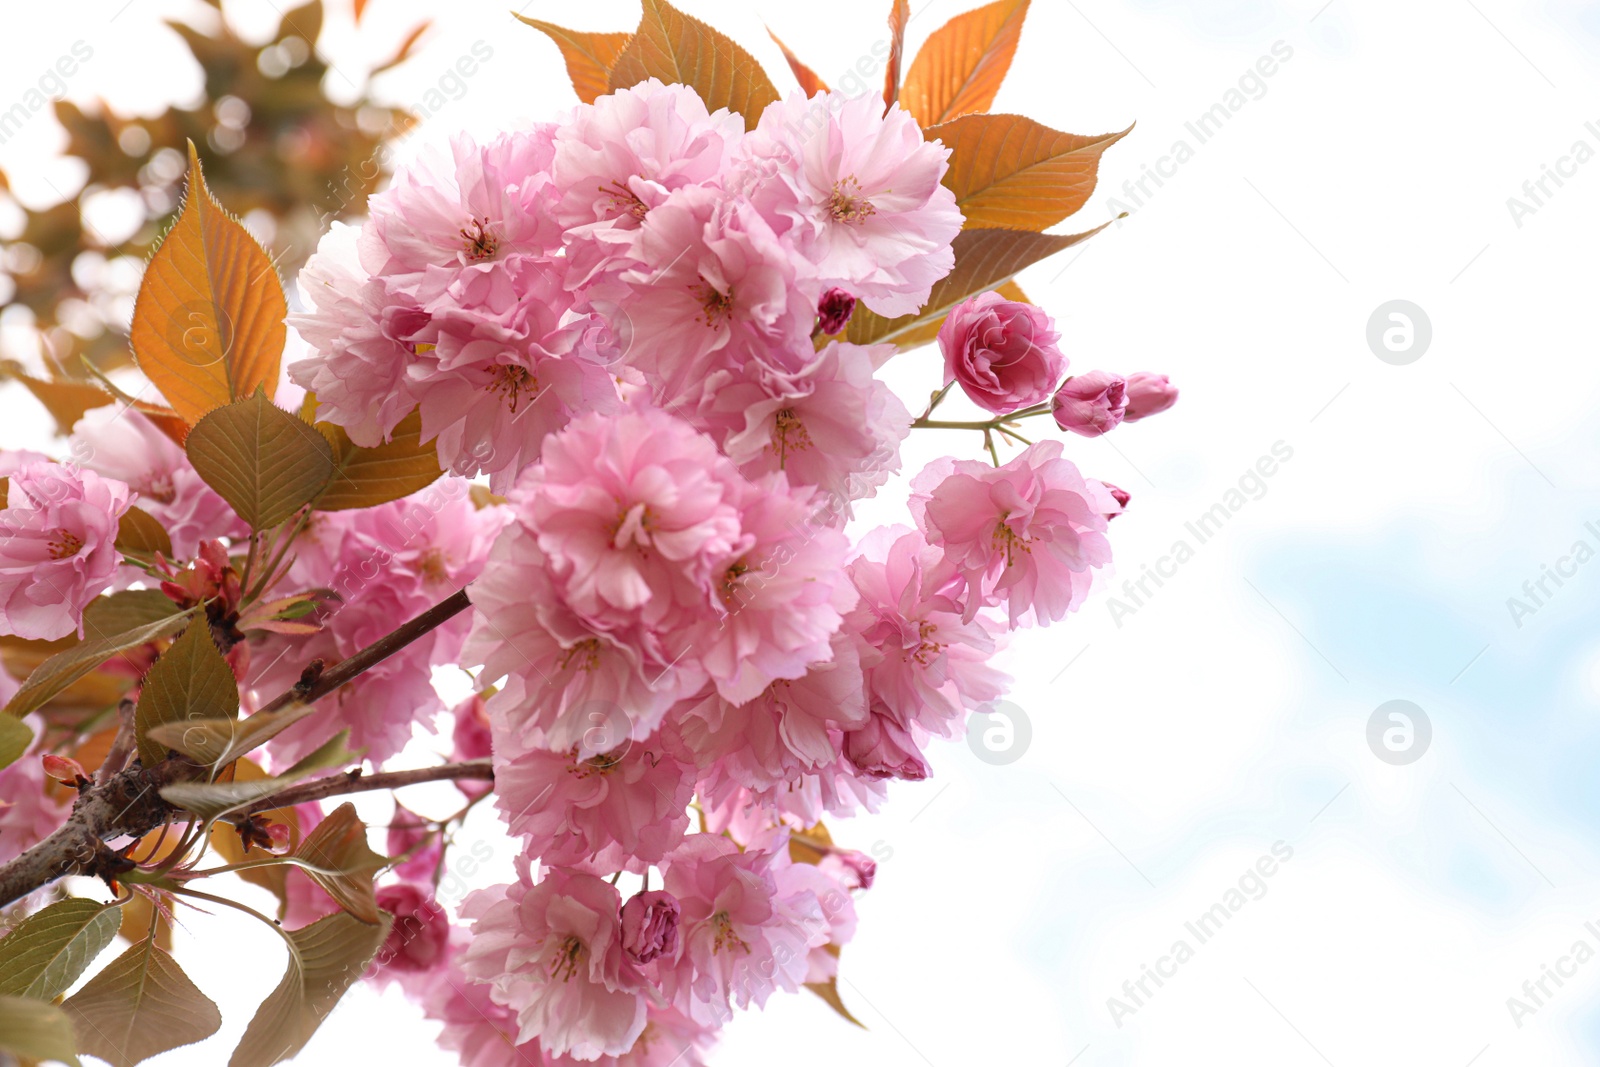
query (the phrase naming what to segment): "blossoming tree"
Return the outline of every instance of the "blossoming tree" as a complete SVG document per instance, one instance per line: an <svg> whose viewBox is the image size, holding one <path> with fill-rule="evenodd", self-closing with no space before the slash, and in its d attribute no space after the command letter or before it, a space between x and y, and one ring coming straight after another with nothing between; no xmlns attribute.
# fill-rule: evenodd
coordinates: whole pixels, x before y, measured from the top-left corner
<svg viewBox="0 0 1600 1067"><path fill-rule="evenodd" d="M562 120L471 142L399 173L358 229L336 224L300 277L301 309L292 315L269 258L208 193L192 149L186 202L145 273L130 338L149 388L110 391L72 430L63 460L32 452L0 456L0 616L10 674L0 674L0 897L10 929L0 941L0 1057L75 1063L80 1052L122 1067L215 1033L221 1016L164 947L167 924L231 907L280 934L289 965L232 1054L232 1067L265 1067L294 1057L354 982L398 983L466 1064L698 1065L730 1013L806 987L850 1018L835 981L874 862L834 842L825 822L876 808L889 781L927 778L926 748L1004 695L1007 679L990 663L1008 630L1057 623L1084 601L1128 494L1079 472L1058 440L1028 441L1025 418L1091 437L1169 407L1177 395L1162 376L1068 372L1053 321L1015 286L1018 271L1091 235L1045 233L1085 204L1111 136L1079 137L987 110L1015 52L1028 0L1001 0L951 21L903 65L907 3L896 0L883 94L832 91L790 54L801 90L781 96L748 52L661 0L647 0L635 34L593 34L532 22L559 45L582 103ZM438 884L466 813L488 798L522 846L511 881L441 905ZM851 510L900 473L900 445L913 429L966 430L976 458L943 458L911 477L907 525L858 531ZM462 809L442 821L397 811L380 840L342 796L453 780ZM925 410L915 416L876 374L889 360L936 341ZM419 731L443 730L455 758L434 767L385 769ZM466 669L476 691L447 712L432 684L443 666ZM970 422L933 417L954 387L993 417ZM289 325L312 356L280 368ZM121 929L129 946L89 973Z"/></svg>

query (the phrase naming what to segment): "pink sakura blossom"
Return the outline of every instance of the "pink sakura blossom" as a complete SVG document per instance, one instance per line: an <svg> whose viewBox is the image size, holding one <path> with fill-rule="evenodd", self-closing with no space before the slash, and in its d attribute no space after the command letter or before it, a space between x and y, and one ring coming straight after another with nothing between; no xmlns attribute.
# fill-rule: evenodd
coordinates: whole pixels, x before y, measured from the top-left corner
<svg viewBox="0 0 1600 1067"><path fill-rule="evenodd" d="M903 728L915 723L929 733L951 736L957 733L967 713L1002 696L1008 679L988 664L997 650L996 625L981 615L965 619L962 601L947 590L949 573L942 568L943 556L914 531L902 534L882 553L882 561L863 556L850 563L851 578L862 599L846 621L846 629L860 641L869 698L893 716Z"/></svg>
<svg viewBox="0 0 1600 1067"><path fill-rule="evenodd" d="M681 909L676 899L664 891L641 891L622 906L623 939L625 952L636 964L645 965L662 956L675 957L678 947L678 932L681 915Z"/></svg>
<svg viewBox="0 0 1600 1067"><path fill-rule="evenodd" d="M932 772L923 755L926 735L915 724L905 725L886 707L873 704L867 722L861 727L846 733L844 740L844 757L860 775L870 779L897 779L921 781L930 777Z"/></svg>
<svg viewBox="0 0 1600 1067"><path fill-rule="evenodd" d="M926 142L916 121L897 105L884 114L881 101L868 94L852 97L837 91L808 100L799 91L767 107L745 144L750 194L757 203L770 204L775 226L815 268L819 290L835 286L855 295L876 313L893 318L917 311L929 298L932 285L951 271L955 259L950 245L964 224L953 193L941 184L950 151L937 142Z"/></svg>
<svg viewBox="0 0 1600 1067"><path fill-rule="evenodd" d="M958 383L970 399L993 414L1008 414L1050 399L1064 375L1068 361L1058 348L1060 336L1050 316L1034 305L1007 300L996 292L986 292L961 303L948 314L937 338L945 361L945 384Z"/></svg>
<svg viewBox="0 0 1600 1067"><path fill-rule="evenodd" d="M314 354L289 365L289 380L317 396L317 419L341 425L356 444L371 447L386 441L400 421L415 407L416 400L405 384L406 367L418 355L415 338L428 323L428 317L409 296L390 291L381 280L368 277L359 260L358 245L360 230L335 221L298 277L302 301L310 310L291 314L289 321Z"/></svg>
<svg viewBox="0 0 1600 1067"><path fill-rule="evenodd" d="M1168 376L1147 372L1136 372L1128 377L1126 383L1127 405L1123 421L1133 422L1168 410L1177 402L1179 390L1171 384Z"/></svg>
<svg viewBox="0 0 1600 1067"><path fill-rule="evenodd" d="M775 374L753 366L711 383L712 409L732 427L722 447L749 478L781 470L791 485L813 485L825 493L840 524L848 517L849 502L871 496L899 468L899 446L910 431L912 417L896 396L873 375L875 363L893 353L893 346L860 346L832 341L794 374Z"/></svg>
<svg viewBox="0 0 1600 1067"><path fill-rule="evenodd" d="M588 223L626 230L634 228L673 191L688 186L718 184L733 150L743 136L743 120L723 108L712 115L693 88L652 79L602 97L592 104L579 106L554 135L553 177L559 200L554 213L562 226L581 234Z"/></svg>
<svg viewBox="0 0 1600 1067"><path fill-rule="evenodd" d="M0 863L8 862L42 840L61 825L68 813L68 805L46 790L46 775L42 758L45 753L38 739L44 727L42 720L34 714L23 721L33 731L36 739L27 752L8 766L0 769ZM8 699L18 689L18 683L0 667L0 698Z"/></svg>
<svg viewBox="0 0 1600 1067"><path fill-rule="evenodd" d="M505 760L522 751L538 749L568 750L578 746L585 758L613 748L619 740L612 729L619 719L641 737L653 731L677 696L678 679L666 661L645 663L637 649L602 630L592 629L572 610L561 603L548 571L549 561L531 533L519 523L507 528L493 548L482 578L472 588L474 624L463 652L463 663L482 663L485 679L504 679L487 706L496 753Z"/></svg>
<svg viewBox="0 0 1600 1067"><path fill-rule="evenodd" d="M680 705L677 730L701 767L710 768L705 785L714 794L723 780L754 789L770 789L825 767L840 758L842 731L865 723L866 710L860 661L855 642L842 636L834 641L834 653L830 661L814 665L801 679L775 681L749 702L734 704L714 691Z"/></svg>
<svg viewBox="0 0 1600 1067"><path fill-rule="evenodd" d="M453 722L452 737L453 748L452 761L467 761L487 758L492 755L492 734L485 696L475 693L452 709ZM493 783L461 778L455 782L456 787L469 798L476 798L491 791Z"/></svg>
<svg viewBox="0 0 1600 1067"><path fill-rule="evenodd" d="M1071 462L1063 458L1060 441L1045 441L1032 445L999 469L977 461L935 461L913 480L912 510L930 543L941 549L965 586L965 616L971 620L982 605L1005 603L1012 626L1030 614L1043 624L1058 620L1081 603L1091 584L1093 570L1110 562L1110 548L1105 536L1107 516L1120 508L1102 484L1085 479Z"/></svg>
<svg viewBox="0 0 1600 1067"><path fill-rule="evenodd" d="M640 870L661 859L681 841L688 825L687 807L694 792L694 770L671 756L657 737L638 742L627 742L603 754L581 759L576 749L560 752L534 749L495 759L495 803L506 818L513 833L525 836L528 853L546 863L608 873L624 869Z"/></svg>
<svg viewBox="0 0 1600 1067"><path fill-rule="evenodd" d="M0 631L30 640L51 640L82 633L82 612L89 602L112 585L122 557L115 547L120 519L132 502L128 485L84 469L75 469L51 463L31 463L10 474L8 506L0 512Z"/></svg>
<svg viewBox="0 0 1600 1067"><path fill-rule="evenodd" d="M678 1009L698 1021L717 1025L726 1020L732 1009L764 1004L774 990L794 991L807 978L809 949L827 942L828 927L814 892L780 885L774 874L779 854L741 850L731 840L709 834L690 835L665 864L665 889L677 899L680 909L680 953L675 965L661 970L663 988Z"/></svg>
<svg viewBox="0 0 1600 1067"><path fill-rule="evenodd" d="M72 456L79 465L127 484L137 495L137 506L155 518L169 534L177 560L194 557L201 541L222 537L244 537L249 529L222 498L199 478L183 450L142 413L118 404L89 410L74 426L70 445Z"/></svg>
<svg viewBox="0 0 1600 1067"><path fill-rule="evenodd" d="M635 342L628 358L647 378L658 403L669 408L695 397L712 370L737 368L753 362L780 371L796 371L812 358L816 302L800 287L795 256L749 202L705 187L690 187L672 194L648 213L639 232L634 255L641 265L620 275L627 288L616 299L623 303L636 338L648 338L648 343Z"/></svg>
<svg viewBox="0 0 1600 1067"><path fill-rule="evenodd" d="M467 976L491 983L493 1000L515 1011L519 1028L515 1040L520 1044L536 1038L546 1052L586 1061L629 1053L645 1027L649 1000L645 978L624 950L618 891L597 876L553 868L535 885L524 865L517 882L472 894L463 909L474 918L471 942L461 961Z"/></svg>
<svg viewBox="0 0 1600 1067"><path fill-rule="evenodd" d="M370 221L359 238L362 264L371 274L383 278L390 293L403 293L429 314L446 308L479 312L485 320L497 321L505 304L495 305L495 295L512 291L514 284L504 273L527 258L544 259L559 249L563 232L551 214L555 195L550 176L555 127L546 125L504 134L482 147L463 134L453 139L450 162L429 151L420 162L398 173L390 188L369 200Z"/></svg>
<svg viewBox="0 0 1600 1067"><path fill-rule="evenodd" d="M839 959L837 949L848 943L854 936L857 924L857 914L853 898L845 883L834 873L834 869L808 863L784 862L782 856L775 865L774 879L781 895L809 894L816 899L825 936L808 954L807 983L823 983L837 978Z"/></svg>

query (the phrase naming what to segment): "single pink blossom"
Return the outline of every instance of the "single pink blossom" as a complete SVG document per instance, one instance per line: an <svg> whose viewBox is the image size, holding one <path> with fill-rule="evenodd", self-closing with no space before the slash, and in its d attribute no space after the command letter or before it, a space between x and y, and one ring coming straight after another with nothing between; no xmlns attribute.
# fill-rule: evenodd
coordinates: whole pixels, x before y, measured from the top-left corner
<svg viewBox="0 0 1600 1067"><path fill-rule="evenodd" d="M896 317L916 312L928 301L932 285L951 271L955 259L950 245L964 224L953 193L941 184L950 151L940 143L926 141L915 120L897 105L885 115L881 101L869 93L853 97L838 91L809 100L799 91L768 106L744 145L747 172L740 185L777 220L775 226L814 267L819 291L836 286L856 296L881 316Z"/></svg>
<svg viewBox="0 0 1600 1067"><path fill-rule="evenodd" d="M51 640L82 633L82 612L89 602L112 585L122 557L115 546L120 519L132 502L128 485L84 469L75 469L51 463L32 463L10 475L8 505L0 514L0 631L30 640Z"/></svg>
<svg viewBox="0 0 1600 1067"><path fill-rule="evenodd" d="M624 950L636 964L645 965L660 957L674 957L678 948L678 932L681 910L676 899L664 891L641 891L624 904L621 912L623 931Z"/></svg>
<svg viewBox="0 0 1600 1067"><path fill-rule="evenodd" d="M960 303L947 316L937 336L945 360L945 384L959 383L964 393L978 405L995 414L1008 414L1050 399L1065 373L1068 361L1058 348L1060 336L1050 316L1034 305L1010 301L992 290Z"/></svg>
<svg viewBox="0 0 1600 1067"><path fill-rule="evenodd" d="M519 1044L536 1038L547 1052L583 1060L622 1055L630 1051L647 1023L646 980L624 950L618 891L596 876L554 868L535 885L524 866L516 883L474 893L463 907L474 916L471 942L461 961L467 976L491 983L493 1000L516 1012Z"/></svg>
<svg viewBox="0 0 1600 1067"><path fill-rule="evenodd" d="M1013 626L1030 613L1042 623L1058 620L1082 602L1092 582L1092 571L1109 562L1111 554L1105 535L1107 516L1118 507L1104 485L1084 478L1070 461L1063 458L1061 441L1046 441L1030 446L999 469L977 461L937 461L913 479L912 511L930 544L940 548L965 587L965 617L972 620L981 606L1005 603Z"/></svg>

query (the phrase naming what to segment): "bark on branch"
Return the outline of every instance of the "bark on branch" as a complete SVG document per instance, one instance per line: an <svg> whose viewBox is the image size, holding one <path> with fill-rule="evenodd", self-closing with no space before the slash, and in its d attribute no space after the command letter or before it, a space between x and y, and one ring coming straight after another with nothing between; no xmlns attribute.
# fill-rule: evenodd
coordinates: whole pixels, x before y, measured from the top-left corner
<svg viewBox="0 0 1600 1067"><path fill-rule="evenodd" d="M181 757L173 757L150 769L136 763L83 787L66 822L43 841L0 868L0 908L64 876L75 874L96 876L109 881L135 865L106 843L122 837L139 838L164 824L181 811L160 798L160 789L177 782L199 779L210 770ZM314 703L471 606L464 589L328 670L308 669L298 684L258 711L274 710L296 703ZM301 800L448 778L493 778L486 760L426 769L431 778L421 771L391 772L401 780L386 784L387 773L362 776L359 769L288 791L262 807L276 807L297 792L321 787L330 791L305 797Z"/></svg>

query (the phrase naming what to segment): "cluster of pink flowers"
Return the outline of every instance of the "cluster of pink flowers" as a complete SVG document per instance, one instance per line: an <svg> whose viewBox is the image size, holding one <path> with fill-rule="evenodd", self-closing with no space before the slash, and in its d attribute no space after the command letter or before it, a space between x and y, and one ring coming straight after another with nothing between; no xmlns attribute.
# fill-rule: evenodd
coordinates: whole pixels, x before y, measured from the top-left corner
<svg viewBox="0 0 1600 1067"><path fill-rule="evenodd" d="M381 445L413 411L451 476L408 498L365 510L309 513L271 596L296 605L294 617L266 616L229 654L249 708L292 687L310 663L336 664L464 587L475 606L328 696L325 709L270 742L273 767L301 758L339 728L376 766L398 753L443 707L431 681L435 667L478 667L477 694L453 710L455 756L493 759L493 802L522 846L517 879L463 900L470 938L440 902L438 835L398 817L378 903L397 918L376 970L415 997L469 1067L590 1062L629 1067L693 1067L731 1013L833 977L874 863L816 835L821 820L876 808L891 781L927 779L932 739L957 737L1008 685L991 660L1012 628L1055 623L1081 605L1111 554L1106 532L1128 494L1079 473L1056 440L1030 445L1005 463L940 459L911 479L910 524L847 536L854 508L900 471L900 445L917 420L876 375L896 348L842 340L858 305L888 318L917 312L950 269L963 219L943 179L949 153L898 107L836 93L774 102L748 133L741 116L709 111L693 90L652 80L581 106L563 121L472 143L400 173L359 229L336 225L300 278L305 311L291 320L313 351L288 373L358 445ZM177 603L239 606L235 558L246 531L171 443L139 415L100 412L78 426L81 467L15 462L0 526L0 610L7 632L48 639L78 632L84 605L118 581L117 521L134 499L170 531L180 567L162 559L154 572ZM1058 330L1045 312L990 291L955 308L939 333L946 377L997 421L1050 413L1062 429L1091 436L1170 407L1177 393L1160 375L1068 374ZM292 877L291 926L332 911L332 900ZM480 475L503 500L474 500L465 479ZM302 833L323 816L312 805L299 812ZM35 820L38 809L4 815L0 825Z"/></svg>
<svg viewBox="0 0 1600 1067"><path fill-rule="evenodd" d="M361 231L334 232L303 278L312 311L297 322L317 351L290 374L318 396L319 416L374 444L416 406L445 466L462 475L483 474L506 499L504 525L472 590L475 620L460 657L494 693L458 710L457 754L493 754L496 806L526 847L519 880L470 897L471 945L449 937L410 987L468 1063L542 1062L690 1063L729 1013L829 976L855 924L851 894L871 883L871 861L841 850L816 865L791 861L788 835L877 804L890 780L927 778L930 739L954 736L1007 685L990 661L1008 628L1054 622L1079 605L1110 554L1105 532L1127 495L1081 475L1054 441L1032 446L1004 466L942 460L913 481L913 528L880 529L852 544L844 532L853 507L893 476L913 417L874 374L895 350L839 340L858 303L888 317L916 312L949 269L962 218L942 180L948 153L902 112L869 97L793 96L769 107L749 134L739 116L708 111L692 90L651 81L582 106L563 123L507 135L399 175ZM1042 310L987 293L956 310L940 335L950 381L998 416L1064 402L1090 375L1068 380L1055 326ZM640 888L626 900L607 878L626 873Z"/></svg>

